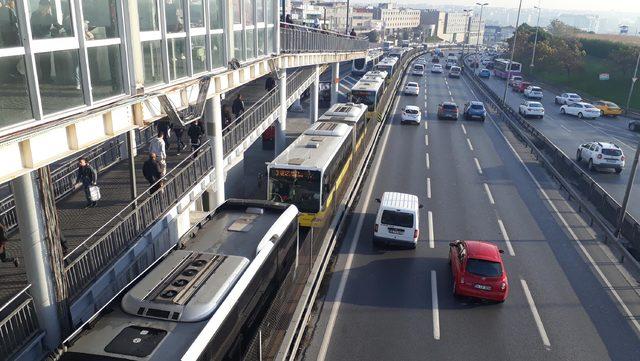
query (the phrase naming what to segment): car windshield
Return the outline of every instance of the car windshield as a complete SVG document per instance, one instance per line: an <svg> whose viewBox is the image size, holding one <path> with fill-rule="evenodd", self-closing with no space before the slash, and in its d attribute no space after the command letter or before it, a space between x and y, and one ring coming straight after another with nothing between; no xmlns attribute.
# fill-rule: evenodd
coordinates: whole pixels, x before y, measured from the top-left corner
<svg viewBox="0 0 640 361"><path fill-rule="evenodd" d="M581 98L576 94L569 94L569 96L567 97L572 98L577 98L575 99Z"/></svg>
<svg viewBox="0 0 640 361"><path fill-rule="evenodd" d="M457 106L452 104L443 104L442 107L443 109L448 110L457 110Z"/></svg>
<svg viewBox="0 0 640 361"><path fill-rule="evenodd" d="M407 228L413 227L413 214L405 212L394 211L390 210L384 210L381 217L381 223L385 225L397 226Z"/></svg>
<svg viewBox="0 0 640 361"><path fill-rule="evenodd" d="M407 83L407 87L418 87L418 84L413 82L409 82L411 83Z"/></svg>
<svg viewBox="0 0 640 361"><path fill-rule="evenodd" d="M542 106L542 104L538 103L530 103L529 102L528 107L535 108L541 108Z"/></svg>
<svg viewBox="0 0 640 361"><path fill-rule="evenodd" d="M622 154L621 150L617 149L605 148L602 149L602 153L603 155L612 156L618 156L622 155Z"/></svg>
<svg viewBox="0 0 640 361"><path fill-rule="evenodd" d="M477 110L484 110L484 106L480 104L473 104L469 107L472 109Z"/></svg>
<svg viewBox="0 0 640 361"><path fill-rule="evenodd" d="M533 87L532 86L531 91L541 91L541 88L537 87Z"/></svg>
<svg viewBox="0 0 640 361"><path fill-rule="evenodd" d="M419 113L419 111L415 109L405 109L405 113L415 115Z"/></svg>
<svg viewBox="0 0 640 361"><path fill-rule="evenodd" d="M466 265L466 272L483 277L497 277L502 275L502 268L500 264L501 263L484 260L479 259L469 258Z"/></svg>
<svg viewBox="0 0 640 361"><path fill-rule="evenodd" d="M585 108L588 108L595 109L595 106L591 104L585 104Z"/></svg>

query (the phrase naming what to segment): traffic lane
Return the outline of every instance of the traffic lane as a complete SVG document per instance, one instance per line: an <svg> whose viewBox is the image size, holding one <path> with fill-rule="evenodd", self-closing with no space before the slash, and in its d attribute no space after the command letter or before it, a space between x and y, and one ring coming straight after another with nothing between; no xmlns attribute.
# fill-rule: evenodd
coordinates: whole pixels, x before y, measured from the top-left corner
<svg viewBox="0 0 640 361"><path fill-rule="evenodd" d="M638 356L637 344L638 340L634 330L607 289L592 269L573 240L560 226L554 210L544 203L532 181L523 170L522 164L513 157L496 128L491 125L484 134L493 139L478 139L476 148L481 158L490 164L497 161L505 163L503 167L496 167L496 170L505 170L503 174L495 174L496 180L509 179L509 183L500 187L491 185L498 210L504 221L518 259L514 269L527 279L532 292L537 295L541 314L553 345L551 353L560 359L572 358L579 359L632 359ZM570 207L561 201L557 206L566 222L571 226L573 232L588 246L594 243L594 234ZM544 180L540 183L552 198L562 200L556 186L543 169L537 166L537 177ZM628 290L629 284L617 271L613 265L608 267L612 270L606 274L613 286L621 290ZM610 261L599 246L590 247L591 257L603 265L609 265ZM636 294L626 301L637 304L638 299ZM503 144L505 149L490 149ZM493 172L486 171L487 177L494 176ZM498 155L500 159L490 159ZM585 340L590 340L586 348ZM468 129L471 135L474 129Z"/></svg>

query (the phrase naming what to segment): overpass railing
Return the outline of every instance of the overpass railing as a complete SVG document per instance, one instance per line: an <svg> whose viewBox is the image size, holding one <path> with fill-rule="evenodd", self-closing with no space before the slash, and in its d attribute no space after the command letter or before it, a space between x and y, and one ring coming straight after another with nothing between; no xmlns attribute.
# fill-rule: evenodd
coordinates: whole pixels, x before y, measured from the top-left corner
<svg viewBox="0 0 640 361"><path fill-rule="evenodd" d="M35 310L34 302L32 298L28 293L29 285L10 300L0 307L0 360L9 360L24 346L34 338L37 334L41 332Z"/></svg>
<svg viewBox="0 0 640 361"><path fill-rule="evenodd" d="M313 28L287 23L280 23L280 42L281 52L286 53L313 52L329 52L352 51L363 51L369 49L369 40L358 38L335 32Z"/></svg>

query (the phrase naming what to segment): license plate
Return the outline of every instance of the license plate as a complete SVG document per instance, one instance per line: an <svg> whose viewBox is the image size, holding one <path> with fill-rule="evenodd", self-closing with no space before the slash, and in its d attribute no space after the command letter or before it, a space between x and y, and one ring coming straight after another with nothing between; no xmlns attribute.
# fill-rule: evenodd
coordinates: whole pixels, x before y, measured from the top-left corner
<svg viewBox="0 0 640 361"><path fill-rule="evenodd" d="M474 287L478 289L490 291L488 290L491 290L491 287L486 285L476 284Z"/></svg>
<svg viewBox="0 0 640 361"><path fill-rule="evenodd" d="M400 234L404 233L404 230L400 229L390 228L388 229L389 233L394 234Z"/></svg>

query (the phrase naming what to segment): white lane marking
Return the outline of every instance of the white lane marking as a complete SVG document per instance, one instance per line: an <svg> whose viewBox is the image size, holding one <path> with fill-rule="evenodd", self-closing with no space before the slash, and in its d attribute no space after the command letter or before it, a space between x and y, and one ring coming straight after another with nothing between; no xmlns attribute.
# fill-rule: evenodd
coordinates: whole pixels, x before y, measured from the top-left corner
<svg viewBox="0 0 640 361"><path fill-rule="evenodd" d="M427 178L427 198L431 198L431 179L429 178Z"/></svg>
<svg viewBox="0 0 640 361"><path fill-rule="evenodd" d="M543 344L548 351L551 345L547 334L536 306L534 302L533 298L526 282L524 279L520 279L526 298L538 329L540 335L542 339Z"/></svg>
<svg viewBox="0 0 640 361"><path fill-rule="evenodd" d="M469 138L466 138L467 143L469 148L470 148L471 151L475 150L474 149L471 142Z"/></svg>
<svg viewBox="0 0 640 361"><path fill-rule="evenodd" d="M466 128L465 128L464 124L461 124L461 126L462 130L465 135L467 134Z"/></svg>
<svg viewBox="0 0 640 361"><path fill-rule="evenodd" d="M440 339L440 332L439 311L437 290L437 286L436 271L431 269L431 283L432 303L433 325L433 332L435 341Z"/></svg>
<svg viewBox="0 0 640 361"><path fill-rule="evenodd" d="M560 123L560 127L564 129L565 131L570 132L572 131L563 125L561 124Z"/></svg>
<svg viewBox="0 0 640 361"><path fill-rule="evenodd" d="M356 225L356 229L352 243L349 250L345 264L344 270L341 276L335 299L336 299L332 306L329 318L317 359L319 361L324 361L326 356L339 310L346 285L346 282L352 265L353 259L365 218L366 212L362 212L359 217ZM386 147L390 131L393 128L388 128L385 133L382 141L380 154L373 168L372 178L371 179L363 201L363 209L366 210L370 201L374 185L376 181L381 162L382 156ZM392 114L396 113L399 102L397 99Z"/></svg>
<svg viewBox="0 0 640 361"><path fill-rule="evenodd" d="M605 132L597 127L594 126L588 122L584 120L582 120L584 123L585 124L596 130L598 132L606 136L611 136L606 132ZM631 149L634 149L634 147L616 138L618 141L627 147Z"/></svg>
<svg viewBox="0 0 640 361"><path fill-rule="evenodd" d="M502 232L503 238L507 247L508 252L510 256L515 256L515 253L511 243L505 227L502 220L498 218L498 223L501 234Z"/></svg>
<svg viewBox="0 0 640 361"><path fill-rule="evenodd" d="M427 170L430 169L430 162L429 153L426 153L426 168Z"/></svg>
<svg viewBox="0 0 640 361"><path fill-rule="evenodd" d="M448 91L450 96L452 96L452 93L450 89Z"/></svg>
<svg viewBox="0 0 640 361"><path fill-rule="evenodd" d="M425 134L425 145L427 146L429 145L428 134Z"/></svg>
<svg viewBox="0 0 640 361"><path fill-rule="evenodd" d="M428 233L429 243L429 247L433 249L435 246L435 242L433 224L433 216L432 211L428 211Z"/></svg>
<svg viewBox="0 0 640 361"><path fill-rule="evenodd" d="M487 194L490 204L494 205L495 203L495 202L489 187L487 183L483 183L485 191Z"/></svg>
<svg viewBox="0 0 640 361"><path fill-rule="evenodd" d="M474 161L478 172L479 174L483 174L483 172L478 159L475 157L474 156Z"/></svg>
<svg viewBox="0 0 640 361"><path fill-rule="evenodd" d="M428 122L426 121L425 120L424 125L425 130L429 129L428 128Z"/></svg>

